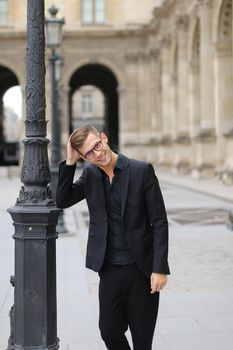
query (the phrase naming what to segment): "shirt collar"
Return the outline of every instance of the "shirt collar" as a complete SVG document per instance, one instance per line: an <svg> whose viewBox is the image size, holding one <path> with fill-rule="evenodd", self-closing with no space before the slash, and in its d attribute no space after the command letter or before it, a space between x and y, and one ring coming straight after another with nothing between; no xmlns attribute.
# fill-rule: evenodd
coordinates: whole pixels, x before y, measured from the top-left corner
<svg viewBox="0 0 233 350"><path fill-rule="evenodd" d="M115 168L122 170L123 168L123 157L120 153L116 152L113 152L118 154L117 160L115 166Z"/></svg>

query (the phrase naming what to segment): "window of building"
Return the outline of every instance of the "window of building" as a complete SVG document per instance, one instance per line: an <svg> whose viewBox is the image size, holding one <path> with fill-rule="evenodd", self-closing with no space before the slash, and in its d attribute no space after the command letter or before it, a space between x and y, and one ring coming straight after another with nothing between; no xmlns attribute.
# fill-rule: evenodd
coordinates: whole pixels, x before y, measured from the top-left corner
<svg viewBox="0 0 233 350"><path fill-rule="evenodd" d="M93 109L92 106L92 95L90 94L84 94L83 96L82 94L81 110L83 114L92 114Z"/></svg>
<svg viewBox="0 0 233 350"><path fill-rule="evenodd" d="M7 25L8 19L8 0L0 0L0 26L2 26Z"/></svg>
<svg viewBox="0 0 233 350"><path fill-rule="evenodd" d="M105 0L83 0L82 5L82 19L84 24L104 24L105 22Z"/></svg>

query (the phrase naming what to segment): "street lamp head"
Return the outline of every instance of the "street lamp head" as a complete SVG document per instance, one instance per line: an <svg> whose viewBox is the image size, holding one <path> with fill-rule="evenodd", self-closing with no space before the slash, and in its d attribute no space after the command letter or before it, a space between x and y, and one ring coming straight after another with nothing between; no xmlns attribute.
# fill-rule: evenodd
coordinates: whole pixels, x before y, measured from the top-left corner
<svg viewBox="0 0 233 350"><path fill-rule="evenodd" d="M50 16L55 17L59 10L54 4L48 9L48 12L52 15Z"/></svg>
<svg viewBox="0 0 233 350"><path fill-rule="evenodd" d="M60 19L56 18L56 16L59 10L55 5L52 5L48 10L51 16L48 20L48 18L45 19L45 24L46 42L46 46L52 49L54 49L60 46L62 41L62 27L65 22L63 17Z"/></svg>

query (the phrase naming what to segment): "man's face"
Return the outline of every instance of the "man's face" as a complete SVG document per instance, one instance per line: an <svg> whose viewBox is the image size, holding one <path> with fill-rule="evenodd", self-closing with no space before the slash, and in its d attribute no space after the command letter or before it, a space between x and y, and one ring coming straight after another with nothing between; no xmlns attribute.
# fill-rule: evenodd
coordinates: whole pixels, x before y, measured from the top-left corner
<svg viewBox="0 0 233 350"><path fill-rule="evenodd" d="M100 167L105 167L109 165L110 165L112 158L112 153L108 145L108 141L107 136L103 133L102 132L100 136L90 133L84 143L79 149L79 151L83 159L87 161ZM89 158L89 154L93 154L93 158Z"/></svg>

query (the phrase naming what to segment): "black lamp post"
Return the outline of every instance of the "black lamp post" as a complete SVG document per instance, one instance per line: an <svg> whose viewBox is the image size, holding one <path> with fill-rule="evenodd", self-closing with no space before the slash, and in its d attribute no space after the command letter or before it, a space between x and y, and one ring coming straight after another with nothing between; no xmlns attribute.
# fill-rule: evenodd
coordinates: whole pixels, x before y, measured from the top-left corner
<svg viewBox="0 0 233 350"><path fill-rule="evenodd" d="M51 156L50 163L51 181L51 185L52 195L55 201L56 188L58 180L58 176L60 157L60 118L58 104L58 69L61 69L59 62L61 62L61 57L56 53L56 49L61 46L62 38L62 27L64 23L64 19L55 18L59 10L53 4L48 10L51 16L45 20L46 40L46 45L51 51L51 55L49 59L50 63L51 71ZM59 217L57 228L58 233L63 233L67 232L64 224L63 211L62 211Z"/></svg>
<svg viewBox="0 0 233 350"><path fill-rule="evenodd" d="M49 142L46 136L45 103L45 59L44 54L45 48L44 25L44 0L27 0L27 49L26 72L27 83L26 88L26 118L25 122L26 132L26 137L23 141L24 147L24 156L21 177L22 186L14 207L8 209L14 222L15 232L13 236L15 240L15 277L13 281L15 290L14 297L14 305L11 311L11 333L8 344L8 349L17 350L27 350L31 349L44 350L56 350L60 347L57 335L56 273L56 225L60 210L56 207L49 188L50 176L47 148Z"/></svg>
<svg viewBox="0 0 233 350"><path fill-rule="evenodd" d="M49 59L50 63L51 71L51 159L50 163L51 177L51 186L53 198L55 198L56 187L57 183L58 169L58 164L60 160L60 154L59 141L60 137L59 132L59 121L60 123L58 112L58 87L56 73L57 62L62 58L56 53L56 49L61 46L62 38L62 27L64 23L64 19L60 19L56 18L58 12L58 8L53 5L48 10L51 16L50 18L45 20L46 40L46 46L51 49L51 55Z"/></svg>

